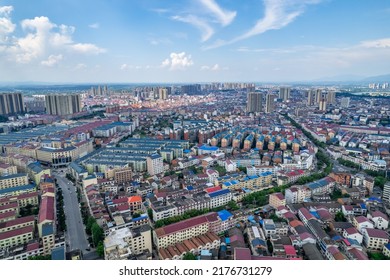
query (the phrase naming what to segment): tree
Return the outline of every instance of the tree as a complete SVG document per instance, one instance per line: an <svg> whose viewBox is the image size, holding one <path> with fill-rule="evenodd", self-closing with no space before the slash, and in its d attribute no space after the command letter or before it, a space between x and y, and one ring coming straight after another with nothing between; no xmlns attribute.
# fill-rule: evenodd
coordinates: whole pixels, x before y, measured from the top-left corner
<svg viewBox="0 0 390 280"><path fill-rule="evenodd" d="M230 200L232 201L228 202L227 206L228 208L229 209L233 211L239 210L239 206L237 204L234 200Z"/></svg>
<svg viewBox="0 0 390 280"><path fill-rule="evenodd" d="M346 222L347 220L344 215L341 211L340 211L336 213L335 217L335 221L338 222Z"/></svg>
<svg viewBox="0 0 390 280"><path fill-rule="evenodd" d="M150 208L148 208L147 212L150 220L153 221L153 210Z"/></svg>
<svg viewBox="0 0 390 280"><path fill-rule="evenodd" d="M374 186L377 186L381 188L382 189L383 189L386 182L386 178L381 176L377 176L379 177L376 177L374 182Z"/></svg>
<svg viewBox="0 0 390 280"><path fill-rule="evenodd" d="M91 232L92 230L92 239L95 247L101 242L104 240L104 233L102 228L95 222L92 227Z"/></svg>
<svg viewBox="0 0 390 280"><path fill-rule="evenodd" d="M100 241L96 248L96 252L100 257L104 257L104 245L102 241Z"/></svg>
<svg viewBox="0 0 390 280"><path fill-rule="evenodd" d="M96 221L93 217L89 216L86 223L86 233L89 235L91 235L92 231L90 230L92 230L92 226L96 223Z"/></svg>
<svg viewBox="0 0 390 280"><path fill-rule="evenodd" d="M196 256L192 253L190 252L188 252L184 255L183 260L197 260Z"/></svg>

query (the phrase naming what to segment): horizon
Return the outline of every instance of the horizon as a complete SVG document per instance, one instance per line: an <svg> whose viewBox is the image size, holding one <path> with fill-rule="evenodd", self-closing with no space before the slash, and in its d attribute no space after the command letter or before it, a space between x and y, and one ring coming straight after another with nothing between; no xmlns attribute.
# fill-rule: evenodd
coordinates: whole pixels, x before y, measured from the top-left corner
<svg viewBox="0 0 390 280"><path fill-rule="evenodd" d="M210 83L214 81L269 83L304 83L353 81L373 76L387 75L390 58L390 37L383 26L390 26L390 3L378 0L369 1L301 0L251 0L239 4L230 0L184 0L179 3L172 1L118 1L114 3L88 0L80 2L75 0L50 2L45 0L24 3L14 0L0 0L0 77L0 84L9 83L91 84L96 83L123 84L130 83Z"/></svg>

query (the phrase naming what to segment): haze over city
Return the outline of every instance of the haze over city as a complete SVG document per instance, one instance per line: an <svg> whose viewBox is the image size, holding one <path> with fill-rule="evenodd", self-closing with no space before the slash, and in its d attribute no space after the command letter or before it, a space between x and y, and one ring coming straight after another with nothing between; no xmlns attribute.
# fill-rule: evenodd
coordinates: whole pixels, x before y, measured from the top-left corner
<svg viewBox="0 0 390 280"><path fill-rule="evenodd" d="M358 80L368 76L387 74L390 55L390 38L386 26L390 26L390 10L387 2L378 0L370 1L295 0L281 1L266 0L234 1L230 0L142 1L81 1L71 0L49 1L45 0L29 1L0 0L0 82L48 82L69 83L92 82L170 82L252 81L275 82L326 80Z"/></svg>

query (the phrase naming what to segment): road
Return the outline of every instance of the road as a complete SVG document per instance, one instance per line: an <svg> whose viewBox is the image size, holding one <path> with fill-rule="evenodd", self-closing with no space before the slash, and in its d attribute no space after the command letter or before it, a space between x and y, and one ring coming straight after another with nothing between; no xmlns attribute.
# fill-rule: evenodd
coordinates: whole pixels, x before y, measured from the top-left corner
<svg viewBox="0 0 390 280"><path fill-rule="evenodd" d="M87 248L89 248L89 244L87 240L78 202L76 188L73 183L64 177L64 174L54 173L53 175L57 180L58 186L62 191L64 199L64 210L66 218L66 227L67 225L66 238L67 242L69 245L69 250L81 249L83 253L88 253Z"/></svg>

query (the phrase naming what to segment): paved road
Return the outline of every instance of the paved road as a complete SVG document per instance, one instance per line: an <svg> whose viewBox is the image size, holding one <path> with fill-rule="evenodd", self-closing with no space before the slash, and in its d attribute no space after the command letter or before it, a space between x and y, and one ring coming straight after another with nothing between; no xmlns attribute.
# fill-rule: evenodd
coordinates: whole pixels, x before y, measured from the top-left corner
<svg viewBox="0 0 390 280"><path fill-rule="evenodd" d="M64 213L65 211L67 229L66 236L67 243L69 244L69 250L81 249L84 253L88 253L87 248L89 248L89 244L87 240L81 215L78 201L76 188L71 181L65 178L63 174L54 174L54 176L57 180L58 185L62 190L63 195L64 199Z"/></svg>

